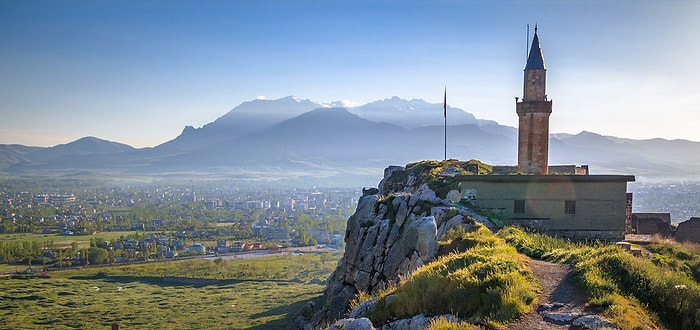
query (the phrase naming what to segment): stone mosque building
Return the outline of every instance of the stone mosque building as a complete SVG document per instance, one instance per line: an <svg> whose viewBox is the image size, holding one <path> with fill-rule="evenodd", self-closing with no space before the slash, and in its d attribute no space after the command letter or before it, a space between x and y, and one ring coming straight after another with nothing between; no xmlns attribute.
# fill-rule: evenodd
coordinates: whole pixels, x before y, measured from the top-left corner
<svg viewBox="0 0 700 330"><path fill-rule="evenodd" d="M550 234L578 238L622 240L625 234L631 232L630 223L632 204L632 194L627 192L627 183L635 180L634 176L622 175L589 175L587 166L566 165L562 166L548 166L549 135L549 118L552 113L552 101L548 99L546 92L546 68L536 26L524 71L523 98L516 97L516 112L519 118L518 137L518 166L495 166L492 175L458 176L462 197L481 207L506 217L516 224Z"/></svg>

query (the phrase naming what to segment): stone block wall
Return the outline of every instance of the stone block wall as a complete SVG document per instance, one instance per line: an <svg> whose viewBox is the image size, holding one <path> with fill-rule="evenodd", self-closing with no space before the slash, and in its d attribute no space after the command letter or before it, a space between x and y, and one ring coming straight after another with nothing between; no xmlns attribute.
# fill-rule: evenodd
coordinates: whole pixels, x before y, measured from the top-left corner
<svg viewBox="0 0 700 330"><path fill-rule="evenodd" d="M674 239L680 242L687 242L700 243L700 218L694 217L679 224L675 232Z"/></svg>

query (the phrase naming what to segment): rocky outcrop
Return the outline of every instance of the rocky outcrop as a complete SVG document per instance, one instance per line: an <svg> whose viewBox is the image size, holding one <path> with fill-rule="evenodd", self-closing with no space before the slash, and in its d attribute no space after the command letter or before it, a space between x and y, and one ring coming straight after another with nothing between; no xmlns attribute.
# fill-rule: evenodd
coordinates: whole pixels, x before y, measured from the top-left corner
<svg viewBox="0 0 700 330"><path fill-rule="evenodd" d="M416 214L413 210L419 199L427 196L406 194L390 198L373 195L364 196L360 199L356 213L349 218L345 237L346 251L338 267L329 280L330 302L329 316L333 319L339 318L346 312L349 300L360 292L375 293L399 282L404 277L435 257L437 252L437 224L434 216L428 216L429 211ZM433 203L434 199L421 199Z"/></svg>
<svg viewBox="0 0 700 330"><path fill-rule="evenodd" d="M452 200L458 199L458 191L446 192L444 196L438 196L419 175L409 173L401 166L391 166L385 170L385 176L377 188L365 188L354 214L348 219L345 240L346 245L345 252L336 269L329 279L325 294L325 307L319 311L306 323L299 317L287 328L294 329L302 328L311 329L318 328L324 325L332 325L335 321L345 318L349 311L349 302L360 292L373 294L389 287L408 277L417 269L437 256L439 236L447 232L449 228L460 226L470 226L474 221L469 215L461 213ZM355 321L361 319L360 315L353 315ZM414 320L409 322L417 324L423 321Z"/></svg>

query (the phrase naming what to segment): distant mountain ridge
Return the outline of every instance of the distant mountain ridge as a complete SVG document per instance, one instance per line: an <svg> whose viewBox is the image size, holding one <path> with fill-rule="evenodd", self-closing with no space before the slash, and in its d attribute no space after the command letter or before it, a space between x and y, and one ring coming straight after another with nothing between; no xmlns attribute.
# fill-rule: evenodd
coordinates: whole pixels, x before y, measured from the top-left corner
<svg viewBox="0 0 700 330"><path fill-rule="evenodd" d="M147 173L167 171L231 171L272 172L353 169L371 168L380 171L388 165L428 159L443 159L444 153L443 104L430 104L422 100L404 100L394 97L347 109L333 106L341 103L323 104L290 96L275 100L254 100L242 103L214 121L199 128L187 126L179 136L156 147L137 149L124 144L88 137L69 143L48 148L30 147L15 145L0 145L0 171L10 174L23 174L59 171L66 173L82 171L117 171ZM593 173L619 173L650 176L669 175L696 175L700 169L700 142L658 139L637 140L600 135L589 131L577 134L551 134L550 139L550 164L588 164ZM517 162L517 129L488 120L478 119L461 109L448 107L448 134L447 157L464 160L477 159L492 164L511 165Z"/></svg>
<svg viewBox="0 0 700 330"><path fill-rule="evenodd" d="M270 100L258 99L242 103L214 121L198 129L187 125L179 136L156 147L156 149L181 150L194 149L224 141L251 133L259 129L265 128L295 117L324 105L307 100L302 100L292 96L288 96L277 100Z"/></svg>
<svg viewBox="0 0 700 330"><path fill-rule="evenodd" d="M349 109L349 111L363 118L376 122L383 122L395 124L407 128L412 128L428 126L441 126L444 124L443 109L443 105L439 104L432 104L420 99L404 100L397 97L390 98L369 103L362 106ZM472 114L458 108L453 108L448 105L447 108L448 125L452 125L456 126L470 124L480 125L485 124L498 124L494 121L478 119Z"/></svg>

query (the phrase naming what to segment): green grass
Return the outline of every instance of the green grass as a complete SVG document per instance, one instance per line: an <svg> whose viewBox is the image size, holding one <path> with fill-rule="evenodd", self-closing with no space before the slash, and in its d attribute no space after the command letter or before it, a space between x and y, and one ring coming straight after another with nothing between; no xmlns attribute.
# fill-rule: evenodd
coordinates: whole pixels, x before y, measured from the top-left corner
<svg viewBox="0 0 700 330"><path fill-rule="evenodd" d="M308 300L319 299L325 286L325 280L333 270L340 255L306 254L298 256L286 255L244 260L202 260L198 259L126 266L91 268L51 272L48 279L37 278L25 280L8 279L0 280L0 329L32 329L41 328L64 329L107 328L116 321L125 329L149 328L154 329L193 329L216 328L239 329L244 328L283 329L289 321L289 316L300 309ZM163 281L162 275L206 279L210 281L200 284L187 284Z"/></svg>
<svg viewBox="0 0 700 330"><path fill-rule="evenodd" d="M368 316L377 327L393 319L410 317L419 314L439 315L450 313L474 323L498 327L531 310L536 301L537 292L539 285L524 262L525 257L518 254L514 248L506 245L504 240L497 237L483 226L477 226L475 230L468 232L463 231L450 234L453 241L464 241L464 244L453 244L458 249L465 248L463 252L458 251L445 255L415 271L410 278L396 288L380 293L378 302ZM361 299L370 299L366 294Z"/></svg>
<svg viewBox="0 0 700 330"><path fill-rule="evenodd" d="M659 237L654 237L652 242L645 247L654 254L652 260L657 266L666 268L672 271L677 271L682 272L693 278L696 282L700 282L700 245L687 242L680 244L672 240Z"/></svg>
<svg viewBox="0 0 700 330"><path fill-rule="evenodd" d="M99 232L93 235L72 235L50 234L25 233L19 234L0 234L0 240L5 241L29 241L44 242L53 241L56 248L63 248L70 247L72 242L77 242L80 249L89 247L90 241L92 239L101 238L107 241L136 234L146 237L151 232L135 231L116 231L114 232Z"/></svg>
<svg viewBox="0 0 700 330"><path fill-rule="evenodd" d="M470 324L466 322L452 322L448 320L443 317L433 320L432 320L426 330L468 330L477 329Z"/></svg>

